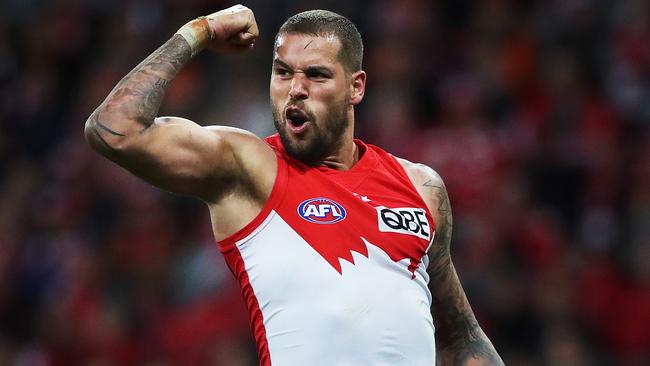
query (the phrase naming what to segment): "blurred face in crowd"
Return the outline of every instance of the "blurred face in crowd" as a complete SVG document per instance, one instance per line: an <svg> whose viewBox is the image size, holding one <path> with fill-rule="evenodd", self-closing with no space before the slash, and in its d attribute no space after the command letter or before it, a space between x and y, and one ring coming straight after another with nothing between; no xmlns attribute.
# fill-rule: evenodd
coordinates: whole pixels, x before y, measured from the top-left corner
<svg viewBox="0 0 650 366"><path fill-rule="evenodd" d="M359 96L354 87L355 81L360 73L365 86L365 74L361 71L354 73L347 73L338 56L341 45L339 39L334 36L316 36L307 34L287 33L278 36L275 48L270 86L270 96L274 122L285 148L290 155L308 164L315 164L328 155L334 153L342 145L345 131L349 128L353 117L352 106L360 102L363 94Z"/></svg>

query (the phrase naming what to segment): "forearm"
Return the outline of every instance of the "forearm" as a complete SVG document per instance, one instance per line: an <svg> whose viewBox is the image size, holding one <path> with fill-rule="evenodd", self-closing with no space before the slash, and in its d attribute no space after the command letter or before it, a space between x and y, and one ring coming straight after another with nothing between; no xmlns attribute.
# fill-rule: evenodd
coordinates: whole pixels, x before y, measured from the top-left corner
<svg viewBox="0 0 650 366"><path fill-rule="evenodd" d="M480 366L489 366L504 365L493 345L482 330L475 317L458 279L452 263L448 261L446 265L439 269L437 282L449 285L433 294L432 312L434 316L436 327L437 357L437 365ZM459 286L452 286L455 282Z"/></svg>
<svg viewBox="0 0 650 366"><path fill-rule="evenodd" d="M102 104L95 110L86 123L86 133L91 133L89 137L95 140L99 139L103 145L112 146L119 146L122 141L127 140L129 136L135 136L153 124L161 104L166 89L184 65L203 47L209 37L209 28L205 19L198 19L189 23L164 44L138 65L117 84Z"/></svg>
<svg viewBox="0 0 650 366"><path fill-rule="evenodd" d="M181 68L191 58L191 50L186 40L178 34L174 36L138 65L118 83L105 100L91 115L86 124L86 129L92 129L99 138L112 145L111 141L126 137L142 131L152 125L158 112L164 93L172 79L177 75Z"/></svg>

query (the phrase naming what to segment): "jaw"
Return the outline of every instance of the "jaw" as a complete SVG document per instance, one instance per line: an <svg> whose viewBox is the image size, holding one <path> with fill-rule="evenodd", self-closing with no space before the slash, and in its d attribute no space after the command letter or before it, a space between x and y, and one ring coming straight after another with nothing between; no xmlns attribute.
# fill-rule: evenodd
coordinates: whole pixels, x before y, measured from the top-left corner
<svg viewBox="0 0 650 366"><path fill-rule="evenodd" d="M309 122L310 126L300 133L295 133L290 130L290 126L287 122L283 121L279 127L276 123L276 128L280 136L283 145L287 153L294 158L303 162L309 165L314 165L327 153L327 143L323 141L323 137L318 132L313 122Z"/></svg>
<svg viewBox="0 0 650 366"><path fill-rule="evenodd" d="M309 117L315 120L307 120L304 125L296 126L291 124L287 119L285 108L278 109L272 98L271 105L276 129L280 136L283 146L289 155L309 165L318 165L324 158L333 157L336 161L340 154L344 152L347 138L352 145L352 135L354 116L348 105L342 101L338 103L330 103L329 112L321 116L321 120L316 120L316 115L310 113Z"/></svg>

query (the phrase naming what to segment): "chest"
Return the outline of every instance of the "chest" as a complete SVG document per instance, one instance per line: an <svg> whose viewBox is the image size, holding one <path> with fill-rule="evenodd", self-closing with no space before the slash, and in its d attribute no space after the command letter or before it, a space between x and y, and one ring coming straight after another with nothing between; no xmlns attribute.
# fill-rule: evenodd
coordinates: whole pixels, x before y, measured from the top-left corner
<svg viewBox="0 0 650 366"><path fill-rule="evenodd" d="M381 169L375 169L364 174L352 175L334 175L315 170L306 171L290 170L287 177L286 186L281 202L275 209L282 218L317 252L338 272L342 272L340 260L353 261L352 251L368 257L366 241L383 251L394 262L407 262L412 273L426 252L434 234L434 223L424 203L410 182L402 177Z"/></svg>

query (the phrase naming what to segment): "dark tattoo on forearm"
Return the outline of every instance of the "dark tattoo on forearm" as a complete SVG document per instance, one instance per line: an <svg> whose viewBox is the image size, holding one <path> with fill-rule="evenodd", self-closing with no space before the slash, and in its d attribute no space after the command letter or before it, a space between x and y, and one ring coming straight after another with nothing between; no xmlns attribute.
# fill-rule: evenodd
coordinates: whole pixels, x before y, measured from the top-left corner
<svg viewBox="0 0 650 366"><path fill-rule="evenodd" d="M135 132L139 132L152 125L160 107L165 92L172 80L177 74L185 63L191 58L191 49L186 40L181 35L175 35L137 66L118 83L104 102L103 107L110 114L116 113L123 117L109 120L112 123L99 123L95 117L95 125L104 131L116 136L125 136Z"/></svg>
<svg viewBox="0 0 650 366"><path fill-rule="evenodd" d="M464 365L473 360L474 364L487 365L504 365L491 343L478 324L457 276L451 260L450 248L453 225L452 213L448 195L444 185L440 179L431 179L422 184L431 189L431 198L437 205L438 222L436 222L436 233L432 247L429 252L431 256L428 270L432 287L432 310L437 330L438 365Z"/></svg>
<svg viewBox="0 0 650 366"><path fill-rule="evenodd" d="M473 362L472 365L491 366L497 365L498 366L504 366L504 363L492 345L481 339L469 342L468 342L462 350L458 354L456 358L455 366L465 366L467 362L471 360L476 361L480 361L480 363Z"/></svg>

